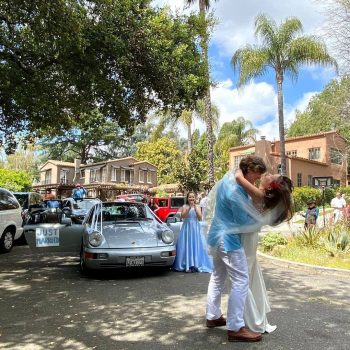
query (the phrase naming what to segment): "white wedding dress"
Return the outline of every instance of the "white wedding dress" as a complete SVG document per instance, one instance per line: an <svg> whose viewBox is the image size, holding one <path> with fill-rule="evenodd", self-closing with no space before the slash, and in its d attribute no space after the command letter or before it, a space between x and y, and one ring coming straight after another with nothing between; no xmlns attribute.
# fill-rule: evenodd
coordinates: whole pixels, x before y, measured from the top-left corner
<svg viewBox="0 0 350 350"><path fill-rule="evenodd" d="M257 258L257 249L259 237L258 233L245 233L241 235L241 242L246 254L249 274L249 288L245 304L244 317L245 324L250 330L261 333L272 333L277 327L269 324L266 315L271 310L264 280Z"/></svg>

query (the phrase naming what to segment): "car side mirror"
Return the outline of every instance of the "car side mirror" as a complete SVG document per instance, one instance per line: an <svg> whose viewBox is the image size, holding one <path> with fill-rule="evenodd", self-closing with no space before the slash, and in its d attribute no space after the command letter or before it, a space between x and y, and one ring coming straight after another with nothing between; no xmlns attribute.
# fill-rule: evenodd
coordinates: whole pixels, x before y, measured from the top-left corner
<svg viewBox="0 0 350 350"><path fill-rule="evenodd" d="M64 213L69 212L72 210L68 207L64 207L62 210Z"/></svg>
<svg viewBox="0 0 350 350"><path fill-rule="evenodd" d="M177 222L176 217L171 217L167 218L166 222L169 224L172 223L176 223Z"/></svg>
<svg viewBox="0 0 350 350"><path fill-rule="evenodd" d="M72 225L72 221L71 218L69 218L65 217L61 219L61 224L66 226L70 226Z"/></svg>

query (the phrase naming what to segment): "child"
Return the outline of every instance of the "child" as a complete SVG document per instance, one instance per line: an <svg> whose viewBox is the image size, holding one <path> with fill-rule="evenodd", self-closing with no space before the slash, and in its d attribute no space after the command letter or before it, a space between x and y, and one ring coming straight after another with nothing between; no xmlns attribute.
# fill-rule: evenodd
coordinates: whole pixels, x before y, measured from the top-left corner
<svg viewBox="0 0 350 350"><path fill-rule="evenodd" d="M316 201L314 200L309 200L307 203L308 206L306 210L305 214L302 214L305 218L304 228L307 229L313 228L316 224L316 220L317 220L319 214L319 210L316 206Z"/></svg>

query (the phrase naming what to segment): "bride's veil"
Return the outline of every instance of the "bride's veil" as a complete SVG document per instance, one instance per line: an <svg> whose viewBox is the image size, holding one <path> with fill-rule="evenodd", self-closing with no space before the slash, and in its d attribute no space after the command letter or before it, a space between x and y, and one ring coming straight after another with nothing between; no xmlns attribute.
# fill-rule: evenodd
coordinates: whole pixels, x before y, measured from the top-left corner
<svg viewBox="0 0 350 350"><path fill-rule="evenodd" d="M217 210L223 205L221 197L231 193L233 186L237 184L235 177L235 169L228 171L221 180L216 183L210 191L208 195L205 220L209 231L212 224L214 221L216 228L216 234L222 236L217 238L220 240L224 234L236 234L248 232L256 232L260 230L262 226L270 223L271 221L272 212L266 213L262 215L253 204L250 198L248 200L246 196L240 194L239 192L235 192L236 207L240 210L244 211L253 219L245 223L236 223L232 222L228 228L227 223L220 220L219 215L215 215Z"/></svg>

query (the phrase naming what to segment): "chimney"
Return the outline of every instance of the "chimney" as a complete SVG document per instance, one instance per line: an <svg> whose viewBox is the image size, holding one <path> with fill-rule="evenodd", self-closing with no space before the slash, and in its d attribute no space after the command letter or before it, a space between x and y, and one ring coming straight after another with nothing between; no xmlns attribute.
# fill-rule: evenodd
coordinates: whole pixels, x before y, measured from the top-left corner
<svg viewBox="0 0 350 350"><path fill-rule="evenodd" d="M81 159L77 158L75 158L74 161L75 175L74 173L73 183L76 183L74 182L79 181L80 175L80 171Z"/></svg>

